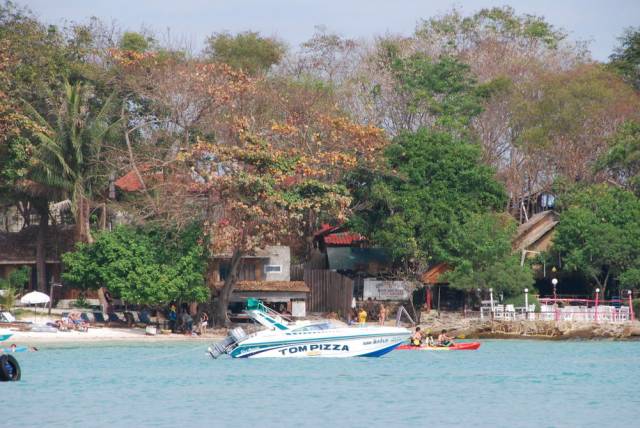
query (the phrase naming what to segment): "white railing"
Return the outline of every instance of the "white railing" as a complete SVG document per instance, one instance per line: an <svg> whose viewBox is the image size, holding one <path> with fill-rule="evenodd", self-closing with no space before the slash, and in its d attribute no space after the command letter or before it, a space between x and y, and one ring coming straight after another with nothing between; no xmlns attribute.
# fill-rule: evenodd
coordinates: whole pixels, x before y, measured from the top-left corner
<svg viewBox="0 0 640 428"><path fill-rule="evenodd" d="M566 306L550 305L540 304L540 312L536 312L536 305L529 305L529 307L516 307L513 305L500 305L496 304L493 308L493 314L490 307L483 305L480 309L480 319L491 319L508 321L523 320L560 321L611 323L619 323L631 321L631 312L629 306L621 306L601 305L589 307L587 306Z"/></svg>

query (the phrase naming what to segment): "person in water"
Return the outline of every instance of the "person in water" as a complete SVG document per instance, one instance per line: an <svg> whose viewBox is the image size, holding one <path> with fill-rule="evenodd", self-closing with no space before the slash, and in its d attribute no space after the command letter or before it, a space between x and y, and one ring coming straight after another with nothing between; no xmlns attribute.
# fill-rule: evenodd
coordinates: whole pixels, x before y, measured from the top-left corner
<svg viewBox="0 0 640 428"><path fill-rule="evenodd" d="M444 328L441 333L438 337L438 346L442 346L446 347L451 346L453 345L452 338L451 338L446 334L447 332Z"/></svg>
<svg viewBox="0 0 640 428"><path fill-rule="evenodd" d="M416 327L415 331L411 337L411 345L416 346L421 346L422 342L422 333L420 329L420 327Z"/></svg>

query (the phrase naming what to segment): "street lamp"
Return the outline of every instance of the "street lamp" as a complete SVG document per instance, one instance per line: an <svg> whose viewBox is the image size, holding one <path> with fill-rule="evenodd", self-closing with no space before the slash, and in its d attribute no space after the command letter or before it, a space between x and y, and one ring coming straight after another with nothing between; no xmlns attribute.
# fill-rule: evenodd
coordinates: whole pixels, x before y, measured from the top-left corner
<svg viewBox="0 0 640 428"><path fill-rule="evenodd" d="M555 317L555 321L558 321L559 317L559 310L557 302L557 286L558 282L557 278L553 278L551 282L552 282L553 286L553 302L555 310L554 311ZM555 272L555 267L554 270Z"/></svg>
<svg viewBox="0 0 640 428"><path fill-rule="evenodd" d="M596 323L598 320L598 312L599 298L600 288L596 288L595 293L596 293L595 298L595 309L594 316Z"/></svg>
<svg viewBox="0 0 640 428"><path fill-rule="evenodd" d="M489 288L490 296L490 300L491 314L493 318L494 310L494 304L493 293L493 289L491 288Z"/></svg>
<svg viewBox="0 0 640 428"><path fill-rule="evenodd" d="M528 292L529 292L528 288L526 288L524 289L525 297L525 318L528 319L528 308L529 310L528 301Z"/></svg>

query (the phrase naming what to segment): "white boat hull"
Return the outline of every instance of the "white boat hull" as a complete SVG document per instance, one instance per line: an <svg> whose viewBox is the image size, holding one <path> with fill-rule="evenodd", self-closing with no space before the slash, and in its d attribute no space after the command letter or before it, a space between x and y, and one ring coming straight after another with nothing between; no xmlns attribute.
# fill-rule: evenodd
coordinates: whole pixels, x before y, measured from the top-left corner
<svg viewBox="0 0 640 428"><path fill-rule="evenodd" d="M387 327L374 328L344 328L337 331L328 331L315 335L294 333L285 335L279 334L267 334L253 336L242 342L230 353L233 358L286 358L319 357L339 358L350 357L376 357L386 354L408 339L410 332L404 329Z"/></svg>

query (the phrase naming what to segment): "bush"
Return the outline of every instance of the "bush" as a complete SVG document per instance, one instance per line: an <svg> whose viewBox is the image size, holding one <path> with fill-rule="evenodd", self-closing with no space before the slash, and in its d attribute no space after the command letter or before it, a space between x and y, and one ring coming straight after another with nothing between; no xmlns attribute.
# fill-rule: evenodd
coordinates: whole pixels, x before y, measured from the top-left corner
<svg viewBox="0 0 640 428"><path fill-rule="evenodd" d="M640 298L636 298L638 299L633 299L632 303L633 305L633 309L636 319L638 319L638 317L640 314Z"/></svg>
<svg viewBox="0 0 640 428"><path fill-rule="evenodd" d="M525 298L524 293L515 296L509 297L504 300L503 304L512 304L516 307L525 307ZM533 293L537 290L530 290L528 300L528 305L535 304L536 306L536 312L540 312L540 303L537 296Z"/></svg>

